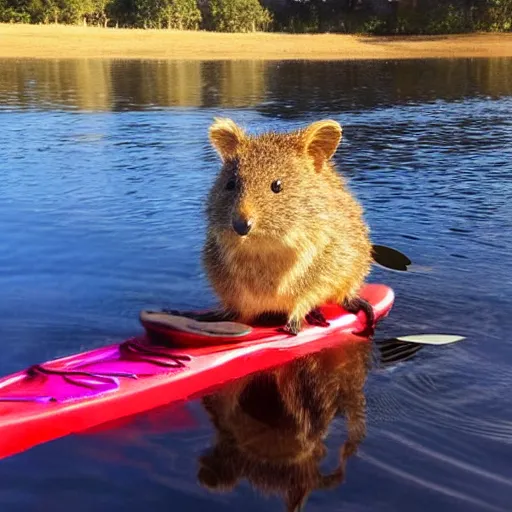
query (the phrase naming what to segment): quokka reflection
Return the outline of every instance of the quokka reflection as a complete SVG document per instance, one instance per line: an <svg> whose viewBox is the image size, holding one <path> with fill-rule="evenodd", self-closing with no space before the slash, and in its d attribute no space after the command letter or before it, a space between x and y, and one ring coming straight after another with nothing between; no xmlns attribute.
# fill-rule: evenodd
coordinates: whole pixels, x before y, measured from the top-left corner
<svg viewBox="0 0 512 512"><path fill-rule="evenodd" d="M216 430L216 438L213 447L200 457L198 475L200 484L213 491L231 491L244 477L263 494L276 494L283 498L289 512L299 510L305 503L309 494L315 490L334 488L343 482L347 461L357 450L366 433L366 426L364 384L372 361L372 343L355 338L352 342L303 357L280 367L243 378L204 398L202 402ZM324 473L320 470L320 463L327 454L327 448L324 442L331 422L338 415L345 417L347 434L339 452L338 465L334 470Z"/></svg>

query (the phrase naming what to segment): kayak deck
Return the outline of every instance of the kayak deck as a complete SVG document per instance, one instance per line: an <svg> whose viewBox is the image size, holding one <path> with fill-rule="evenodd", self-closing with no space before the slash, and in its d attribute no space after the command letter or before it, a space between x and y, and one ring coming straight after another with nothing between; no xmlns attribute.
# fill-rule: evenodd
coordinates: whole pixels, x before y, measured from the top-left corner
<svg viewBox="0 0 512 512"><path fill-rule="evenodd" d="M226 382L288 361L305 354L342 343L363 327L365 320L364 312L355 315L336 305L326 305L320 309L330 325L324 327L308 325L295 337L279 331L279 326L244 326L220 322L204 324L205 330L194 320L166 316L159 313L145 316L143 323L147 333L116 344L32 366L22 371L0 379L0 459L47 441L173 402L192 398ZM371 303L377 322L388 314L394 301L393 291L385 285L369 284L362 291L361 296ZM166 339L166 345L155 345L154 336L148 335L153 332Z"/></svg>

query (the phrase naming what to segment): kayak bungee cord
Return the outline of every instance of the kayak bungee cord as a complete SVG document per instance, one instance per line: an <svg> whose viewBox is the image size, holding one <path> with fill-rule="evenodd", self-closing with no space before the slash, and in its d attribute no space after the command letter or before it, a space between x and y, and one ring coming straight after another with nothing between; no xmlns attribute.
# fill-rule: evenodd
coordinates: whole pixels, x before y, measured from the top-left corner
<svg viewBox="0 0 512 512"><path fill-rule="evenodd" d="M131 379L137 379L141 377L155 375L149 371L141 373L116 371L103 372L69 369L56 369L48 368L39 363L29 367L25 372L25 378L30 380L42 376L59 376L71 385L96 390L103 385L110 385L114 388L118 388L117 376ZM151 349L133 340L127 340L119 345L119 355L125 360L147 363L162 367L173 368L183 368L187 366L182 361L190 361L190 357L186 355L168 353L163 350ZM58 402L58 398L51 396L0 396L0 402L32 401L37 402ZM88 379L80 380L72 377L88 377Z"/></svg>

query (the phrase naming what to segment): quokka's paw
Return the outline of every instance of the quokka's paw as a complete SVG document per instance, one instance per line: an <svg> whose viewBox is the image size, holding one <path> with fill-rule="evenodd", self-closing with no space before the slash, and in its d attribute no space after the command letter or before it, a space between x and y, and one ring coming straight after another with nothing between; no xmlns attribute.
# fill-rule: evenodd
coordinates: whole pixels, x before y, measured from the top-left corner
<svg viewBox="0 0 512 512"><path fill-rule="evenodd" d="M291 318L284 327L280 328L279 331L288 334L295 336L300 332L302 325L302 321L296 318Z"/></svg>
<svg viewBox="0 0 512 512"><path fill-rule="evenodd" d="M324 327L328 327L330 324L325 318L318 308L311 310L311 312L307 315L306 316L306 321L311 325Z"/></svg>
<svg viewBox="0 0 512 512"><path fill-rule="evenodd" d="M358 297L351 299L345 299L342 305L345 310L350 313L356 314L363 309L366 317L366 323L365 328L361 334L365 333L370 335L373 334L375 327L375 317L373 309L370 303L364 299Z"/></svg>

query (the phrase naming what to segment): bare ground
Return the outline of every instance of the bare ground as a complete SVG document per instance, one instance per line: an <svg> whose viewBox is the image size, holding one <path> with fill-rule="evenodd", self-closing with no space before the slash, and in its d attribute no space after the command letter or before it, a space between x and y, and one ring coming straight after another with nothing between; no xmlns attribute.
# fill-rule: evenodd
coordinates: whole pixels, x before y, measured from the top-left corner
<svg viewBox="0 0 512 512"><path fill-rule="evenodd" d="M269 33L231 34L203 32L101 28L54 25L30 25L0 24L0 58L104 58L127 59L165 59L194 60L245 59L275 60L279 59L313 59L318 60L440 58L471 57L512 57L512 34L480 34L422 37L374 37L326 34L312 35L298 35Z"/></svg>

